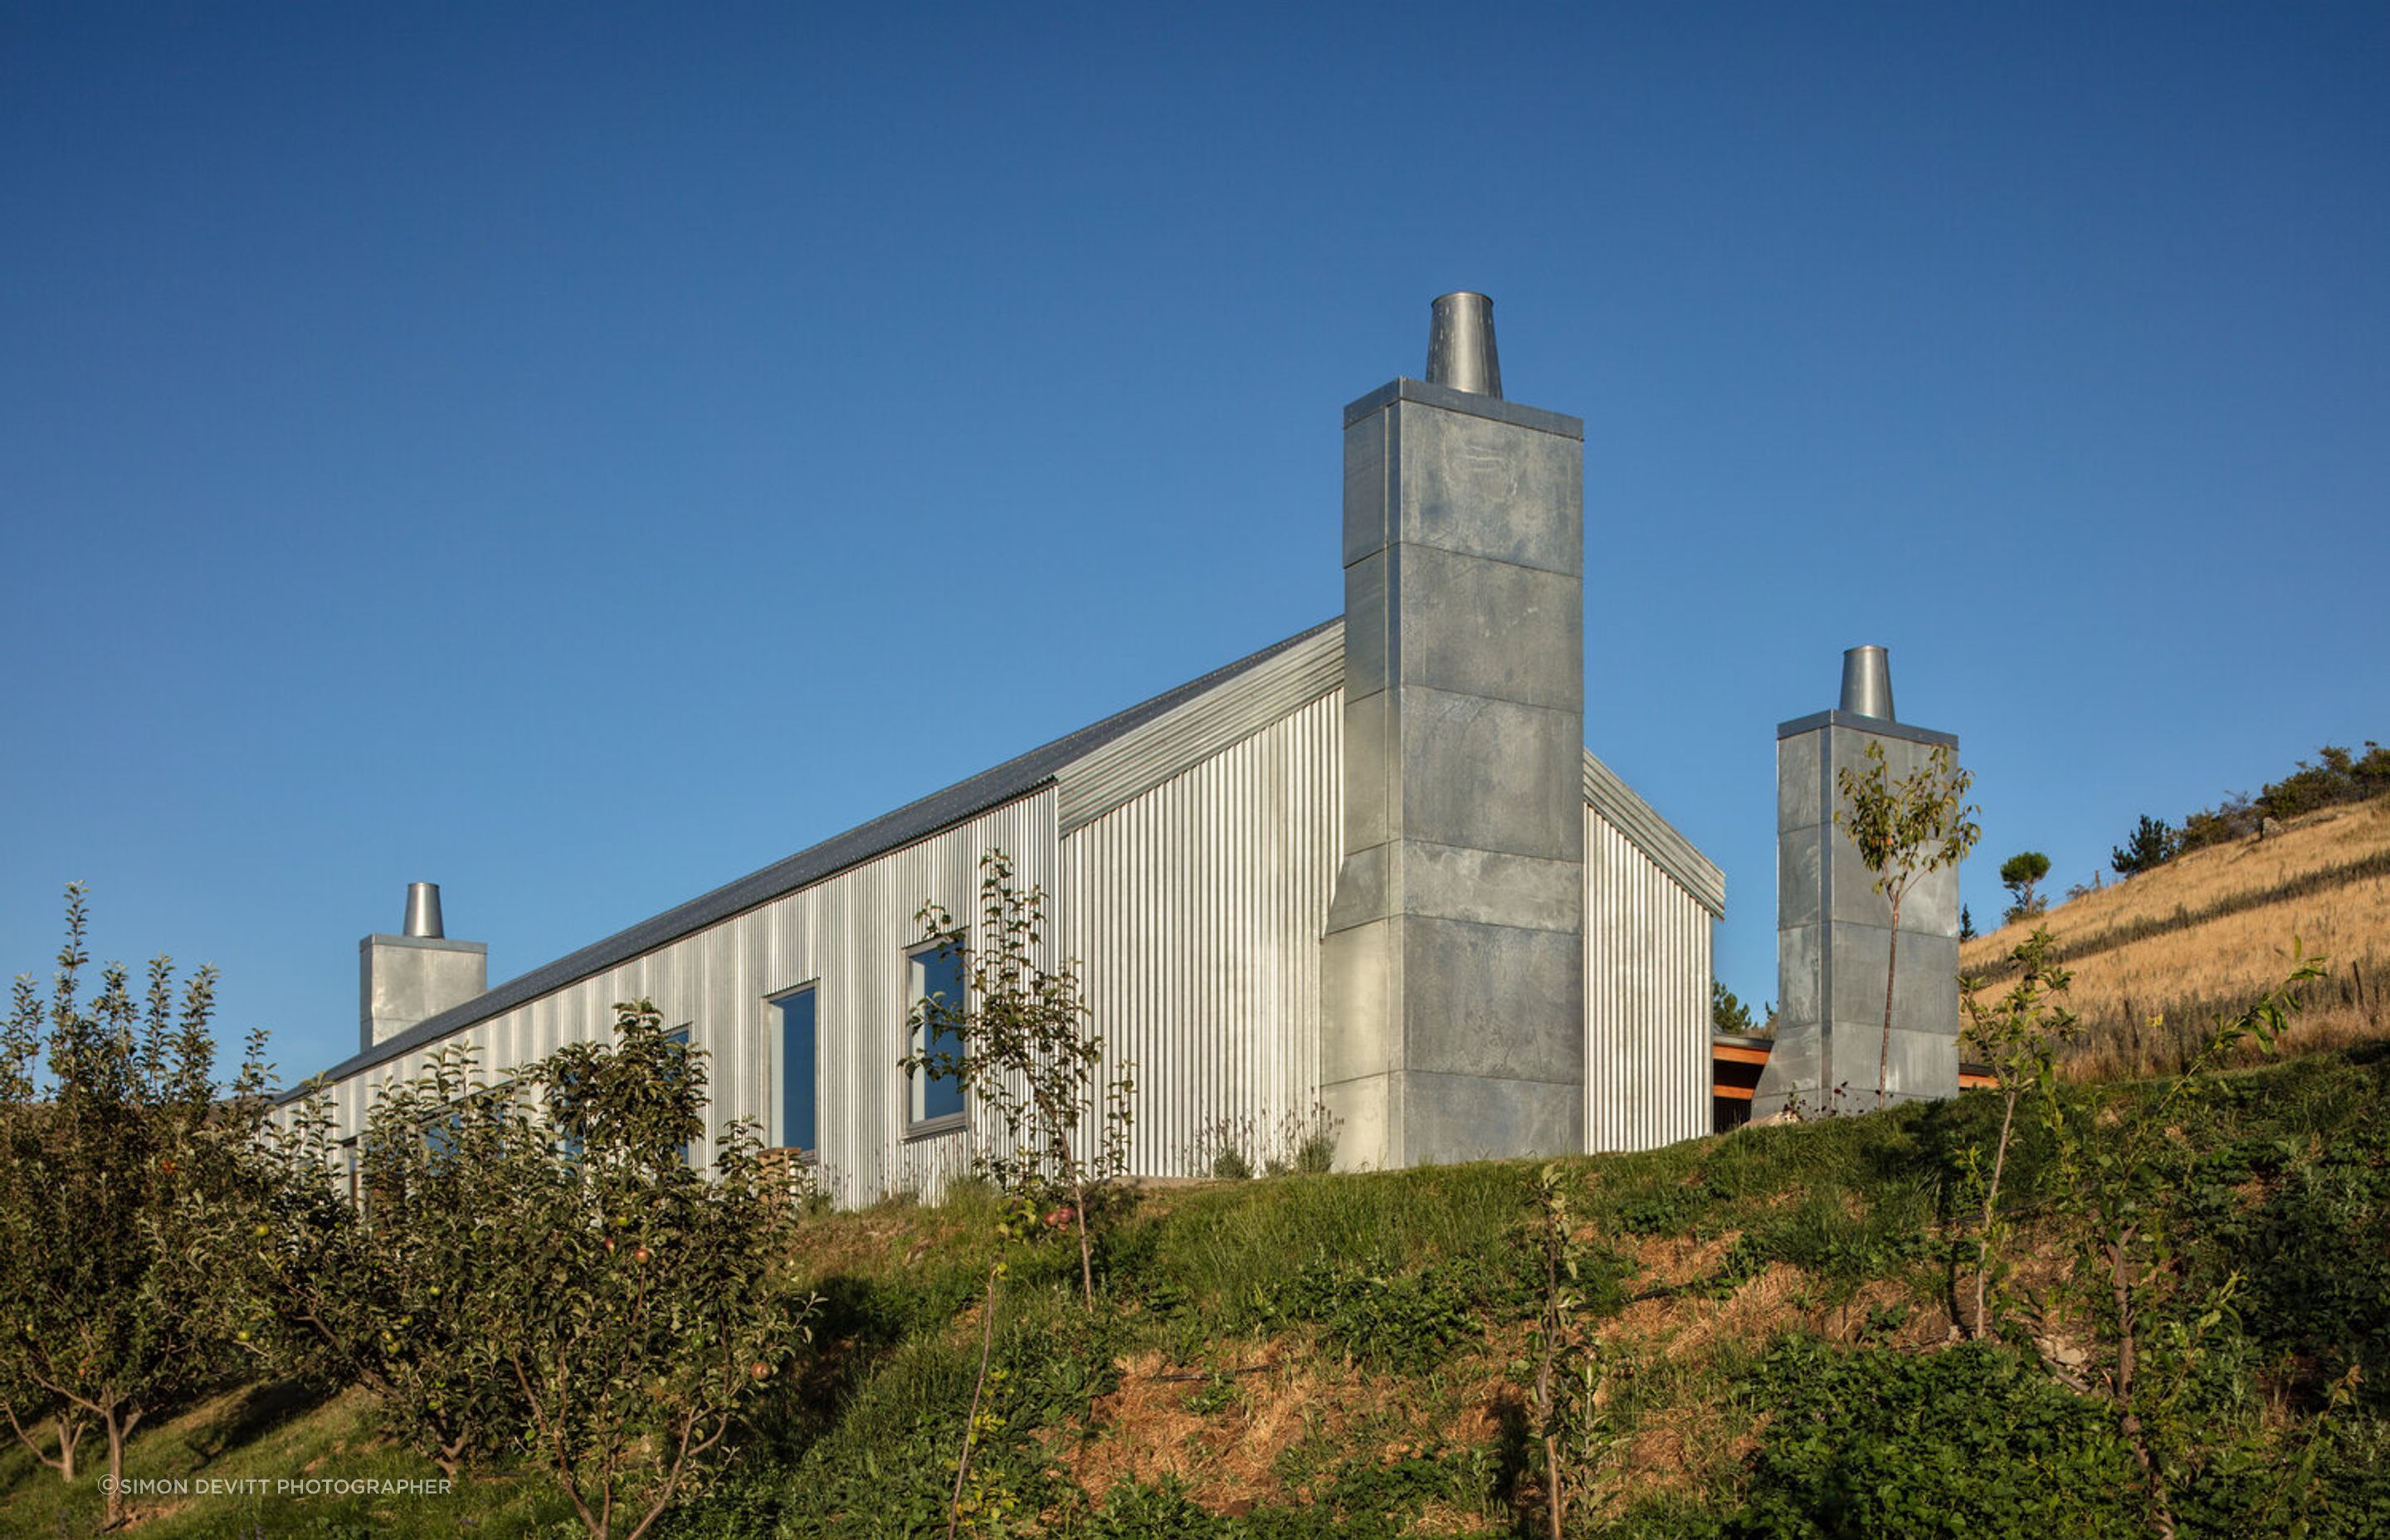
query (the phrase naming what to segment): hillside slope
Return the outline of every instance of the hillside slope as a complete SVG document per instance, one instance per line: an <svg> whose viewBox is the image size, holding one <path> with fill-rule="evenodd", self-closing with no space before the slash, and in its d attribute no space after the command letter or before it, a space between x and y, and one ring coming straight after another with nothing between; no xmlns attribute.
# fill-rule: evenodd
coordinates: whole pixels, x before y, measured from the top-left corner
<svg viewBox="0 0 2390 1540"><path fill-rule="evenodd" d="M2045 1124L2030 1117L2008 1165L2013 1271L1994 1293L2006 1340L1954 1341L1954 1218L2001 1108L1988 1092L1948 1102L1711 1137L1642 1154L1568 1160L1551 1167L1579 1255L1565 1359L1572 1535L1707 1540L1844 1536L2146 1537L2152 1532L2132 1452L2098 1385L2114 1354L2103 1274L2066 1288L2081 1236L2070 1236ZM1057 1235L1008 1250L962 1534L1068 1540L1316 1540L1424 1535L1543 1540L1543 1458L1529 1428L1542 1293L1532 1164L1488 1162L1389 1174L1286 1177L1143 1189L1103 1230L1096 1312L1079 1305L1075 1249ZM2145 1398L2182 1540L2303 1533L2320 1540L2390 1534L2390 1051L2371 1046L2229 1075L2164 1115L2170 1262L2143 1285ZM814 1360L707 1496L663 1525L655 1540L934 1540L944 1535L977 1375L997 1203L968 1183L938 1207L898 1202L806 1221L803 1262L823 1299ZM559 1537L558 1500L533 1472L472 1475L455 1495L405 1499L290 1498L268 1488L143 1500L135 1534L169 1540L254 1540L255 1535ZM131 1469L139 1478L431 1476L378 1437L354 1393L308 1408L231 1398L136 1437ZM97 1495L0 1454L0 1534L89 1534ZM2114 1130L2154 1086L2068 1087L2075 1125Z"/></svg>
<svg viewBox="0 0 2390 1540"><path fill-rule="evenodd" d="M2038 920L2009 925L1962 945L1961 970L1996 982L2007 972L2003 961L2037 922L2052 932L2060 960L2075 972L2070 999L2088 1028L2077 1051L2088 1070L2120 1075L2173 1072L2208 1023L2285 975L2294 938L2307 955L2329 958L2331 976L2316 990L2293 1046L2310 1048L2379 1037L2390 1032L2390 804L2388 798L2309 814L2263 840L2246 840L2190 852L2149 872L2059 905Z"/></svg>

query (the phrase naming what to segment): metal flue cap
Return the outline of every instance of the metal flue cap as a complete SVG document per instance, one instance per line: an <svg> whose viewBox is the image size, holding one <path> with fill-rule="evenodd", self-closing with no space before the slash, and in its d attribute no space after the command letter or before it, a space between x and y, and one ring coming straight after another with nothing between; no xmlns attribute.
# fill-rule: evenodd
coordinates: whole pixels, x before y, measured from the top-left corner
<svg viewBox="0 0 2390 1540"><path fill-rule="evenodd" d="M403 934L408 938L441 939L444 937L439 885L429 882L411 882L408 887Z"/></svg>
<svg viewBox="0 0 2390 1540"><path fill-rule="evenodd" d="M1847 649L1844 655L1840 709L1847 713L1895 722L1886 648L1871 645Z"/></svg>
<svg viewBox="0 0 2390 1540"><path fill-rule="evenodd" d="M1493 301L1484 294L1464 291L1446 294L1433 301L1431 334L1426 379L1430 383L1499 399L1503 396L1492 314Z"/></svg>

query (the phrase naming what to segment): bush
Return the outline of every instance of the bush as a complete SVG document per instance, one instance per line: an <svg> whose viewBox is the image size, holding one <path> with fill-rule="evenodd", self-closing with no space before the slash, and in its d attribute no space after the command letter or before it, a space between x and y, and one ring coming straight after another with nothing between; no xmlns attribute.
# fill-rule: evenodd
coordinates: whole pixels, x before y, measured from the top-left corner
<svg viewBox="0 0 2390 1540"><path fill-rule="evenodd" d="M2055 1385L2003 1346L1972 1343L1925 1356L1875 1349L1839 1354L1812 1340L1794 1338L1770 1351L1745 1396L1774 1412L1764 1444L1752 1459L1751 1501L1729 1533L1750 1536L1967 1535L1972 1540L2049 1540L2052 1536L2145 1536L2149 1532L2131 1451L2106 1410Z"/></svg>
<svg viewBox="0 0 2390 1540"><path fill-rule="evenodd" d="M2319 750L2317 764L2300 760L2294 774L2266 786L2255 805L2265 816L2285 820L2309 812L2390 793L2390 751L2368 739L2361 759L2344 747L2327 745Z"/></svg>

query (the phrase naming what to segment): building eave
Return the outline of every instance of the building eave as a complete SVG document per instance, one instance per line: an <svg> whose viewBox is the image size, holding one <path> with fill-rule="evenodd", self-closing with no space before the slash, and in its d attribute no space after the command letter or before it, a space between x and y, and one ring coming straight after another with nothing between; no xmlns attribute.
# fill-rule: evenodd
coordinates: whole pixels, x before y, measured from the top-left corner
<svg viewBox="0 0 2390 1540"><path fill-rule="evenodd" d="M847 831L492 988L485 993L332 1066L278 1098L288 1104L325 1083L336 1083L430 1046L475 1025L713 925L1046 789L1082 766L1103 764L1100 751L1179 710L1341 628L1339 616Z"/></svg>

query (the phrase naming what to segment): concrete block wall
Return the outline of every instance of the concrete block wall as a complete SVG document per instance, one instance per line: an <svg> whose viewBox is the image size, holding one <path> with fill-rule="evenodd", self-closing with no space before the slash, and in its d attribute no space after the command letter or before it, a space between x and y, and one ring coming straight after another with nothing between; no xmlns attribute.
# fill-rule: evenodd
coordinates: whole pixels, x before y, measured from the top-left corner
<svg viewBox="0 0 2390 1540"><path fill-rule="evenodd" d="M1443 386L1402 379L1346 409L1344 528L1346 586L1345 849L1322 950L1322 1099L1345 1123L1340 1160L1374 1167L1581 1150L1584 1138L1584 731L1582 425L1575 419Z"/></svg>
<svg viewBox="0 0 2390 1540"><path fill-rule="evenodd" d="M1779 1031L1754 1101L1753 1116L1765 1118L1795 1103L1805 1114L1872 1110L1883 1056L1887 960L1893 950L1890 907L1849 838L1835 823L1841 770L1864 773L1869 744L1882 747L1888 777L1895 782L1924 765L1936 746L1957 751L1956 736L1837 709L1783 724L1778 733ZM1900 918L1887 1080L1889 1104L1956 1095L1960 1011L1957 984L1960 914L1959 874L1955 866L1929 874L1909 889Z"/></svg>

